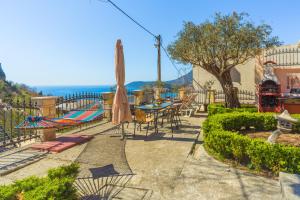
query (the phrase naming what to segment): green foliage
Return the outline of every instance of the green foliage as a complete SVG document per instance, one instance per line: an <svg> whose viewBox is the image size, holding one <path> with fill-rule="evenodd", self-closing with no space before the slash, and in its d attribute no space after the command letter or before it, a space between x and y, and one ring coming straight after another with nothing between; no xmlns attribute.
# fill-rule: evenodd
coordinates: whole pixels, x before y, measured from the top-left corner
<svg viewBox="0 0 300 200"><path fill-rule="evenodd" d="M29 191L24 193L24 196L25 200L39 200L52 199L54 200L59 199L70 200L74 200L78 199L76 195L76 190L73 186L74 179L69 177L65 177L67 178L61 178L49 179L49 181L45 181L44 184L40 185Z"/></svg>
<svg viewBox="0 0 300 200"><path fill-rule="evenodd" d="M233 113L214 114L216 115L209 116L206 123L203 124L205 132L212 130L218 129L232 131L238 131L242 129L248 129L251 127L258 131L260 131L275 130L277 122L272 113L259 113L239 112L231 112Z"/></svg>
<svg viewBox="0 0 300 200"><path fill-rule="evenodd" d="M50 169L48 172L48 177L51 179L58 178L62 178L66 177L75 178L79 171L79 165L75 163L71 163L73 164L67 166L63 166L59 168Z"/></svg>
<svg viewBox="0 0 300 200"><path fill-rule="evenodd" d="M204 138L205 147L210 151L222 158L233 159L249 167L258 170L268 170L277 175L281 171L292 173L300 173L300 148L278 144L270 144L260 139L253 139L235 132L244 128L251 127L259 131L276 129L276 121L272 113L250 113L244 112L242 113L235 112L231 113L218 114L207 117L209 118L203 123Z"/></svg>
<svg viewBox="0 0 300 200"><path fill-rule="evenodd" d="M255 106L251 105L241 105L241 108L227 108L222 104L211 104L209 105L208 106L208 113L209 117L211 115L223 113L240 112L258 112L257 108Z"/></svg>
<svg viewBox="0 0 300 200"><path fill-rule="evenodd" d="M76 190L73 186L73 182L74 182L79 170L79 165L75 163L67 166L63 166L58 168L52 169L48 171L48 176L41 178L33 176L17 181L11 185L5 186L0 186L0 200L18 200L17 196L22 193L25 200L35 200L56 199L73 200L77 199Z"/></svg>
<svg viewBox="0 0 300 200"><path fill-rule="evenodd" d="M0 200L16 200L16 196L19 191L18 191L16 187L10 186L0 186Z"/></svg>
<svg viewBox="0 0 300 200"><path fill-rule="evenodd" d="M238 97L233 87L233 83L230 74L230 70L236 66L244 63L251 58L261 54L262 50L280 44L277 37L272 37L271 34L272 30L270 26L265 24L257 25L247 19L247 14L234 12L229 15L222 15L217 13L212 21L206 21L200 24L195 24L192 22L186 22L184 25L183 30L178 33L178 38L167 48L172 58L184 64L190 64L196 67L200 67L215 76L223 88L226 98L227 106L232 108L235 107L239 107Z"/></svg>
<svg viewBox="0 0 300 200"><path fill-rule="evenodd" d="M183 30L179 32L177 40L168 47L168 51L174 59L185 64L190 64L201 67L214 75L218 75L223 72L228 71L235 66L243 63L254 56L260 54L262 49L271 47L280 44L277 37L271 37L272 28L269 25L263 24L256 26L249 20L247 20L247 14L234 12L229 15L223 15L217 13L212 21L206 21L198 25L197 25L192 22L186 22L184 25Z"/></svg>

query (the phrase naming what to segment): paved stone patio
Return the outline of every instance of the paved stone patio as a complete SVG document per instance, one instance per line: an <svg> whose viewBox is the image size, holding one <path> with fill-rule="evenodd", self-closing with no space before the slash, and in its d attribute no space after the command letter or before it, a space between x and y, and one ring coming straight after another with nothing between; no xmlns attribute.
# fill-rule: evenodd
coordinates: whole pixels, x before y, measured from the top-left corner
<svg viewBox="0 0 300 200"><path fill-rule="evenodd" d="M206 153L201 142L201 134L198 139L201 123L206 118L188 118L182 117L183 124L182 127L174 132L174 138L172 138L170 127L166 126L160 129L159 134L154 134L153 129L148 132L151 134L145 137L145 129L141 132L138 131L135 137L132 136L133 128L132 124L125 130L129 135L125 141L120 140L119 136L114 135L112 123L104 123L98 126L83 131L84 134L97 135L90 143L76 146L61 153L55 154L48 154L44 159L4 176L0 177L0 183L5 184L30 175L36 175L41 176L45 175L48 169L70 163L76 160L81 163L81 171L80 176L85 176L89 175L91 167L103 167L111 165L116 172L123 173L130 171L135 174L128 183L125 188L121 188L114 199L127 199L133 200L152 199L156 200L165 199L218 199L227 200L243 199L247 200L256 199L266 199L275 200L281 198L280 187L278 181L258 176L236 169L232 168L225 164L214 159ZM190 154L194 146L195 148L194 155Z"/></svg>

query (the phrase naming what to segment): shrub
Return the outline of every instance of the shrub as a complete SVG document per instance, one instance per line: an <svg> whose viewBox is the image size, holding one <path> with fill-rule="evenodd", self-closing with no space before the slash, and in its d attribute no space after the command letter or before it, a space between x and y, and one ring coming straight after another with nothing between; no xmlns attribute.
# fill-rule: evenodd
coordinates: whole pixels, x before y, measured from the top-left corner
<svg viewBox="0 0 300 200"><path fill-rule="evenodd" d="M272 113L258 113L238 112L235 112L231 113L217 114L215 115L209 116L205 123L204 121L203 128L204 132L208 132L212 129L219 129L231 131L238 131L242 129L242 128L247 129L251 128L249 127L255 128L255 130L260 131L275 130L277 122Z"/></svg>
<svg viewBox="0 0 300 200"><path fill-rule="evenodd" d="M33 200L56 199L73 200L77 199L76 193L76 189L72 186L78 173L79 168L78 164L73 163L73 164L66 166L59 167L48 171L48 176L40 178L33 176L17 181L11 185L5 186L0 186L0 200L15 200L19 199L18 195L20 195L26 200Z"/></svg>
<svg viewBox="0 0 300 200"><path fill-rule="evenodd" d="M246 104L241 106L241 108L226 108L224 105L220 104L212 104L208 105L208 114L209 116L217 114L225 113L238 112L252 112L250 113L256 112L258 111L256 107L253 105L248 105Z"/></svg>
<svg viewBox="0 0 300 200"><path fill-rule="evenodd" d="M204 122L203 126L205 147L211 152L221 157L229 159L233 159L249 167L258 170L266 170L270 171L274 174L278 174L279 171L282 171L292 173L300 173L300 148L278 144L270 144L260 139L252 139L246 136L240 135L237 131L247 127L252 127L258 130L272 130L276 129L276 121L271 113L239 113L235 112L233 113L218 114L207 117L209 118Z"/></svg>

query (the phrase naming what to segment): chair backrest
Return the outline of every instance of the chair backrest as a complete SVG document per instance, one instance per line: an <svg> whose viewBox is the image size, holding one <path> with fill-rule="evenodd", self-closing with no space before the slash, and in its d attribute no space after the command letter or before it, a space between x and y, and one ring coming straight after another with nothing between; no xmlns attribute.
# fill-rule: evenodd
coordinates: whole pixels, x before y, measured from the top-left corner
<svg viewBox="0 0 300 200"><path fill-rule="evenodd" d="M191 96L192 95L187 95L182 98L182 103L186 103L189 99Z"/></svg>
<svg viewBox="0 0 300 200"><path fill-rule="evenodd" d="M145 122L146 120L146 113L143 111L139 109L136 109L135 112L135 117L136 121L141 122Z"/></svg>
<svg viewBox="0 0 300 200"><path fill-rule="evenodd" d="M182 102L181 108L183 109L191 107L192 104L195 100L197 96L198 95L194 93L194 94L189 95L186 101L184 102Z"/></svg>

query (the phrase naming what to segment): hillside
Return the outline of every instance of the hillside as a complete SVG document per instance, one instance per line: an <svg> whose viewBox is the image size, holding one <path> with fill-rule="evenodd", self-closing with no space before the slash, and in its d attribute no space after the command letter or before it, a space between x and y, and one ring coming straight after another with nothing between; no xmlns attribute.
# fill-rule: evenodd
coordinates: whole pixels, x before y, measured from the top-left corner
<svg viewBox="0 0 300 200"><path fill-rule="evenodd" d="M191 70L190 72L176 79L168 81L165 82L169 84L182 85L191 85L193 82L193 74Z"/></svg>
<svg viewBox="0 0 300 200"><path fill-rule="evenodd" d="M0 64L0 99L4 101L7 101L17 96L19 96L23 98L27 98L31 96L35 96L38 94L33 91L27 86L23 84L13 83L12 81L8 81L7 82L5 73L2 68L1 63Z"/></svg>
<svg viewBox="0 0 300 200"><path fill-rule="evenodd" d="M191 70L190 72L176 79L163 82L166 84L165 87L171 88L173 84L174 85L180 86L183 85L191 85L193 80L193 75ZM140 89L144 87L149 85L151 86L155 85L155 81L136 81L129 83L125 86L129 89L135 89L139 88Z"/></svg>

